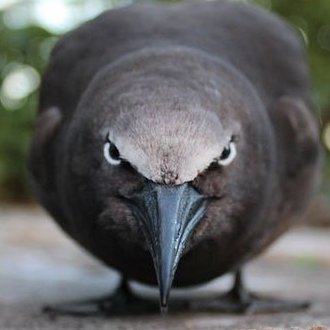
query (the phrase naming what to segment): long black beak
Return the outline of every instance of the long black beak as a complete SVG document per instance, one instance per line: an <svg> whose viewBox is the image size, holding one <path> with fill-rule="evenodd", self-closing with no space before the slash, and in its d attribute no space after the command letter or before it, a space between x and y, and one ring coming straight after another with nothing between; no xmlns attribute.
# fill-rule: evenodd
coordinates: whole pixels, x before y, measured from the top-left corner
<svg viewBox="0 0 330 330"><path fill-rule="evenodd" d="M170 186L158 184L148 181L142 190L132 198L134 205L133 211L141 226L146 238L153 260L159 287L161 311L166 311L170 292L174 276L181 256L188 238L198 222L204 214L204 198L188 183L176 186Z"/></svg>

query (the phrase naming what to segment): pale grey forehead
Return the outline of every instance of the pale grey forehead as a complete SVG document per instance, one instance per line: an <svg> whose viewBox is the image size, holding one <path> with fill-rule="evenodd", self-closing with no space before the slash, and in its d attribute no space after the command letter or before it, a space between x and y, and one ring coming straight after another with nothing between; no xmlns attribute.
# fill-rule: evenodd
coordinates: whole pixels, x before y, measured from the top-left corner
<svg viewBox="0 0 330 330"><path fill-rule="evenodd" d="M191 109L188 111L163 111L161 116L157 113L157 109L151 109L143 111L127 112L121 113L110 129L110 136L115 144L118 137L125 138L126 141L134 142L135 145L145 148L151 147L158 143L160 149L170 146L177 143L184 142L186 147L206 147L210 144L213 144L225 140L232 130L229 123L223 124L219 119L216 114L210 111L203 111L196 107L196 109Z"/></svg>
<svg viewBox="0 0 330 330"><path fill-rule="evenodd" d="M224 147L229 141L233 130L228 124L224 126L215 113L198 108L191 108L187 111L173 111L164 109L160 116L154 109L147 108L137 110L133 114L129 112L123 112L116 121L109 133L111 139L116 145L123 158L129 161L142 174L146 177L157 182L170 177L175 179L177 184L192 180L201 172L215 159L219 157Z"/></svg>

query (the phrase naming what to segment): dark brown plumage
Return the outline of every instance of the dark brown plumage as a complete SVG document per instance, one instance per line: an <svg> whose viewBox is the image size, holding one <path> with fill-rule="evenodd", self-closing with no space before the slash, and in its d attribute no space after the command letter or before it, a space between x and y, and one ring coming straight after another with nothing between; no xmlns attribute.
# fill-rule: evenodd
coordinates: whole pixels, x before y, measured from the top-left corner
<svg viewBox="0 0 330 330"><path fill-rule="evenodd" d="M304 48L292 28L272 14L253 6L223 1L205 3L159 4L138 4L105 13L64 36L55 46L43 79L38 116L29 164L34 189L39 200L66 232L85 248L108 265L117 268L126 278L161 285L161 303L165 306L177 264L173 285L182 286L200 284L226 273L238 271L245 263L260 252L298 220L318 186L319 150L317 125L311 113L310 88Z"/></svg>

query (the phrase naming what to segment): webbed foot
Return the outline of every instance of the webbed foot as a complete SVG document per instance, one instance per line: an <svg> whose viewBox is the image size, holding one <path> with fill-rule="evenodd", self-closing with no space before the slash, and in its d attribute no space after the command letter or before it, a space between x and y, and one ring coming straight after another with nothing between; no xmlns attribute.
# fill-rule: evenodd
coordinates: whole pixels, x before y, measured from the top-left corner
<svg viewBox="0 0 330 330"><path fill-rule="evenodd" d="M226 294L216 298L203 301L195 301L190 304L191 308L195 310L204 310L222 313L252 313L250 314L267 313L294 312L308 308L310 304L305 301L287 301L274 298L264 297L260 297L247 291L243 283L241 272L240 271L235 274L235 281L232 289Z"/></svg>
<svg viewBox="0 0 330 330"><path fill-rule="evenodd" d="M47 306L42 310L51 317L63 316L64 315L85 317L96 316L110 317L112 316L127 315L146 314L159 313L159 306L158 302L141 298L133 294L128 285L127 280L123 279L119 287L112 295L97 299L93 299L80 302L65 303L57 306Z"/></svg>

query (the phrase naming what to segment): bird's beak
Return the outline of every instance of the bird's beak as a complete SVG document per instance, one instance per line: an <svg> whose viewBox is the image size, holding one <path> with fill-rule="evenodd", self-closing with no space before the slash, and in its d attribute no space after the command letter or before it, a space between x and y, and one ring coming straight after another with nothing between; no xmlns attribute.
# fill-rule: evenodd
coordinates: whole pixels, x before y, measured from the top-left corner
<svg viewBox="0 0 330 330"><path fill-rule="evenodd" d="M204 197L197 192L191 185L187 183L176 186L171 186L158 184L148 181L142 190L132 197L133 207L133 212L139 223L145 235L150 252L152 256L159 287L161 311L166 311L171 287L178 264L186 243L190 235L198 222L204 214Z"/></svg>

